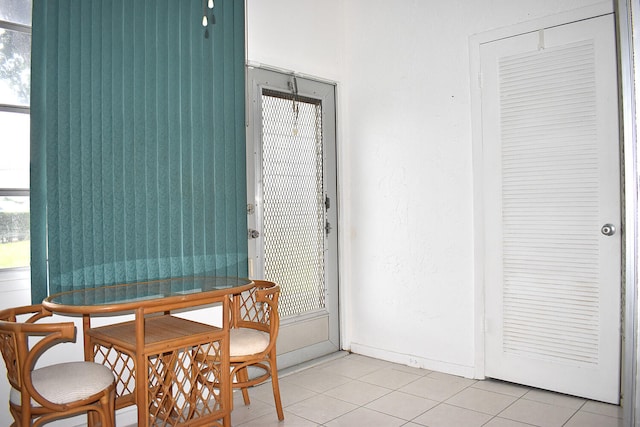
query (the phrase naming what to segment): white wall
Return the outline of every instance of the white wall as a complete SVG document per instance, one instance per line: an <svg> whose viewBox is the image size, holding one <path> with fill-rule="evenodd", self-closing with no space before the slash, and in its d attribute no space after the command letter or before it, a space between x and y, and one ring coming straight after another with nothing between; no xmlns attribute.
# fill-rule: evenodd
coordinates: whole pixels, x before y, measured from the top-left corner
<svg viewBox="0 0 640 427"><path fill-rule="evenodd" d="M245 0L247 20L247 57L249 62L263 64L335 81L339 81L342 75L341 68L344 61L344 33L347 29L344 24L343 11L346 2L342 0L327 0L323 1L311 0Z"/></svg>
<svg viewBox="0 0 640 427"><path fill-rule="evenodd" d="M338 130L341 225L341 323L344 348L380 358L467 376L475 375L474 311L473 202L469 37L474 34L601 2L597 0L499 0L430 2L415 0L359 0L318 2L310 0L247 0L248 60L333 80L338 83Z"/></svg>

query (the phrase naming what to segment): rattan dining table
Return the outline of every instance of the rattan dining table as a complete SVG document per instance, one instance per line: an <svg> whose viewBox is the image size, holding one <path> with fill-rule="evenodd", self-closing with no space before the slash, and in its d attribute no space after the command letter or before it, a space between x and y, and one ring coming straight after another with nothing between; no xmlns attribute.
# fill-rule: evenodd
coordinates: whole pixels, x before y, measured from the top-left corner
<svg viewBox="0 0 640 427"><path fill-rule="evenodd" d="M250 288L254 283L248 278L202 276L135 282L62 292L47 297L42 304L49 310L58 314L82 316L85 360L98 362L110 366L116 378L116 409L137 405L138 426L230 426L231 392L229 369L229 296ZM221 325L216 326L187 319L178 313L216 304L222 305ZM208 354L218 354L219 369L201 371L197 356L201 352ZM97 326L91 324L97 317L114 316L133 312L134 320ZM206 381L201 381L203 375L207 375Z"/></svg>

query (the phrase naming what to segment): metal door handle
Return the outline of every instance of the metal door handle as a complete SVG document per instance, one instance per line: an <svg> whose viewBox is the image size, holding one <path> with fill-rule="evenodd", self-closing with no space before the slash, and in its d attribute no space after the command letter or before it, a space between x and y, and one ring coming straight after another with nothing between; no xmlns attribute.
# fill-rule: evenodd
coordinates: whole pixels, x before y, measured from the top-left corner
<svg viewBox="0 0 640 427"><path fill-rule="evenodd" d="M608 224L610 223L603 225L601 229L601 232L603 235L610 236L614 235L616 231L616 227L612 224Z"/></svg>
<svg viewBox="0 0 640 427"><path fill-rule="evenodd" d="M250 239L254 239L258 238L260 234L257 230L251 229L249 229L248 232L248 238Z"/></svg>

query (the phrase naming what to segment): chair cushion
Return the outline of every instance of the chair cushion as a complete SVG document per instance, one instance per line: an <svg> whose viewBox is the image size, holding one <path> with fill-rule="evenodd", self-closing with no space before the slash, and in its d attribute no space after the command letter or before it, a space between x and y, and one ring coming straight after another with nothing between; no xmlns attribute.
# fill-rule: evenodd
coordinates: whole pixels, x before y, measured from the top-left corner
<svg viewBox="0 0 640 427"><path fill-rule="evenodd" d="M115 380L114 375L108 367L97 363L89 362L69 362L43 367L32 371L32 381L35 389L41 393L44 398L54 403L61 404L82 400L105 389ZM12 388L10 395L10 401L20 406L21 402L20 391Z"/></svg>
<svg viewBox="0 0 640 427"><path fill-rule="evenodd" d="M270 337L269 333L248 328L230 329L230 356L234 357L259 353L265 350L268 346L270 341Z"/></svg>

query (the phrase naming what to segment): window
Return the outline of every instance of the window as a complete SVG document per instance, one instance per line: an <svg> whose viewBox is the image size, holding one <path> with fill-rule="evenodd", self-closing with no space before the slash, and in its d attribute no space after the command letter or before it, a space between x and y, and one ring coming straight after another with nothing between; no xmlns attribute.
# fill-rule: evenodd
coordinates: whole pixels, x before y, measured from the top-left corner
<svg viewBox="0 0 640 427"><path fill-rule="evenodd" d="M29 164L30 142L30 74L31 20L32 0L0 0L0 126L2 130L0 137L0 271L13 268L28 267L30 259L29 220Z"/></svg>

